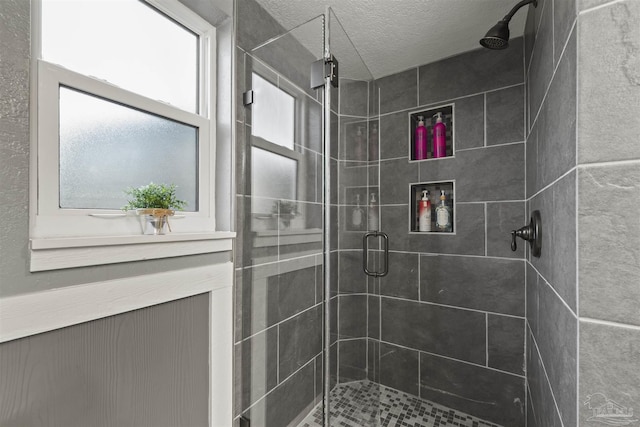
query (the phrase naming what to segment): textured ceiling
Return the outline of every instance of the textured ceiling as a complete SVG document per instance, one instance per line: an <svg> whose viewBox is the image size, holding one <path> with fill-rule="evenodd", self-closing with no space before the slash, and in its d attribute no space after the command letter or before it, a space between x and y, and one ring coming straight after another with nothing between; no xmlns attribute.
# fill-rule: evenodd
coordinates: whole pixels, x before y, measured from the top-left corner
<svg viewBox="0 0 640 427"><path fill-rule="evenodd" d="M331 7L375 79L416 66L432 62L480 47L478 40L516 4L518 0L256 0L284 27L290 29L325 12L326 5ZM511 38L523 35L527 6L515 15L510 24Z"/></svg>

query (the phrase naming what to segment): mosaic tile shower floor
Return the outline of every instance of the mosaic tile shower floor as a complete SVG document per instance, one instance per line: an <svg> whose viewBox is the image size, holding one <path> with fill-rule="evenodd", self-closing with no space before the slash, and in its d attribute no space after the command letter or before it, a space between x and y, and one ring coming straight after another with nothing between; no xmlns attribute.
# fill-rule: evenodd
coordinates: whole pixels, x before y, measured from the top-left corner
<svg viewBox="0 0 640 427"><path fill-rule="evenodd" d="M401 426L420 427L502 427L497 425L435 403L420 399L412 395L365 380L346 383L337 385L331 392L331 427L368 427L372 426L389 427ZM303 420L299 427L322 427L323 416L321 403Z"/></svg>

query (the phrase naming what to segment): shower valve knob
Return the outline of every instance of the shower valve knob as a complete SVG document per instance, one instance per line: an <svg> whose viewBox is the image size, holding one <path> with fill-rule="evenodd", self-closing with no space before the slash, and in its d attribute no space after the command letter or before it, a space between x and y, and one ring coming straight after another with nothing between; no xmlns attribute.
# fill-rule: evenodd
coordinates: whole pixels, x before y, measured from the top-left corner
<svg viewBox="0 0 640 427"><path fill-rule="evenodd" d="M541 233L541 219L540 212L536 209L532 214L529 224L524 226L517 230L512 230L511 233L512 238L511 243L511 250L516 252L517 246L516 237L519 237L529 242L533 256L539 257L541 253L541 242L542 238Z"/></svg>

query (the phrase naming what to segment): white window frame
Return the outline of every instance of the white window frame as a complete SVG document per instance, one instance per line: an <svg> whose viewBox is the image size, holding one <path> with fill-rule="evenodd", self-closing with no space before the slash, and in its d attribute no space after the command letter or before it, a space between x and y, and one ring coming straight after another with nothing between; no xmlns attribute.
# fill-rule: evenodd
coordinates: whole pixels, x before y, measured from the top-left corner
<svg viewBox="0 0 640 427"><path fill-rule="evenodd" d="M197 240L201 246L203 235L215 239L215 208L216 64L216 30L208 22L176 0L143 0L199 36L199 103L198 114L183 110L166 103L148 98L99 79L75 72L41 59L41 1L34 1L32 9L32 58L31 125L30 232L32 255L39 249L90 247L103 247L105 242L122 256L122 245L148 245L164 241ZM140 220L133 212L125 213L120 210L98 209L60 209L59 202L59 89L61 85L153 114L198 127L198 212L180 212L171 219L172 236L142 236ZM153 258L149 254L126 257L131 260ZM109 256L92 264L109 263ZM144 251L140 246L131 251L133 253ZM194 247L194 253L208 252Z"/></svg>
<svg viewBox="0 0 640 427"><path fill-rule="evenodd" d="M293 199L289 201L298 203L298 208L303 217L305 213L306 188L305 181L307 177L306 164L303 153L297 150L295 146L303 146L302 135L300 123L304 116L304 109L303 102L309 101L303 101L291 91L281 85L276 78L276 82L253 69L251 73L256 75L282 92L293 98L294 105L293 112L293 148L289 148L279 144L266 140L259 136L251 135L251 144L252 146L282 157L290 159L296 162L296 193ZM258 212L259 216L267 212Z"/></svg>

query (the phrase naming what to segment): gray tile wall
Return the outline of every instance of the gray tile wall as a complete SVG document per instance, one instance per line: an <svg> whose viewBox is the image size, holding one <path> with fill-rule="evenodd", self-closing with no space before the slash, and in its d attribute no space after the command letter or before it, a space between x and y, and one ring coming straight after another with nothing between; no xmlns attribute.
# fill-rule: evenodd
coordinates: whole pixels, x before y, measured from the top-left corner
<svg viewBox="0 0 640 427"><path fill-rule="evenodd" d="M580 11L577 30L578 103L577 150L577 200L579 308L579 385L578 389L579 425L594 426L593 412L603 397L635 412L633 419L637 419L640 406L640 318L638 307L640 300L640 250L637 244L640 239L640 144L638 140L640 133L640 4L637 0L613 2L581 0L576 3Z"/></svg>
<svg viewBox="0 0 640 427"><path fill-rule="evenodd" d="M576 226L576 86L577 64L576 13L573 1L544 0L536 9L530 7L525 34L527 104L526 185L527 213L537 210L541 212L543 240L542 252L540 258L532 257L527 250L526 288L527 348L527 387L528 394L527 421L529 426L576 426L577 354L577 337Z"/></svg>
<svg viewBox="0 0 640 427"><path fill-rule="evenodd" d="M261 6L252 0L237 1L236 34L236 101L236 227L239 243L235 250L236 284L235 371L235 417L246 416L254 426L278 427L294 422L308 412L322 397L322 338L323 326L322 239L322 105L316 94L308 89L309 64L316 58L290 34L258 49L254 47L285 31ZM251 185L252 177L257 171L252 167L251 148L256 140L252 135L251 108L242 106L242 93L251 87L251 75L254 71L295 97L303 112L299 119L303 125L297 130L294 151L301 155L300 167L305 166L305 176L294 200L303 214L298 216L287 226L258 207L262 203L271 206L279 200L267 194L257 194Z"/></svg>
<svg viewBox="0 0 640 427"><path fill-rule="evenodd" d="M362 271L361 234L340 233L339 331L344 338L339 349L340 381L363 378L361 370L366 369L368 378L397 389L509 426L525 426L525 251L521 244L517 252L510 251L510 231L525 224L525 90L523 64L523 39L515 39L508 51L475 50L443 61L408 70L376 80L380 95L380 159L359 168L344 167L339 169L339 194L345 187L368 184L379 188L381 230L390 237L390 273L377 283L371 279L368 286ZM414 182L456 180L456 235L409 234L409 185ZM409 163L409 112L446 103L455 105L456 157ZM349 219L353 204L343 199L341 224ZM354 363L354 353L365 357L365 365ZM369 337L367 348L359 337Z"/></svg>
<svg viewBox="0 0 640 427"><path fill-rule="evenodd" d="M640 4L634 0L615 2L592 0L566 2L547 0L528 18L525 44L531 55L527 78L529 130L527 141L527 199L529 210L541 209L547 237L541 259L529 258L527 273L528 371L529 404L527 418L530 426L595 426L594 410L607 399L627 409L640 406L637 368L640 358L640 320L638 313L640 266L637 245L629 243L640 239L640 224L637 220L640 196L640 153L637 139L640 132L640 90L638 69L640 38Z"/></svg>
<svg viewBox="0 0 640 427"><path fill-rule="evenodd" d="M638 210L638 99L637 53L638 3L633 0L613 2L594 0L569 1L545 0L529 13L524 40L515 40L506 52L477 51L380 79L379 162L357 165L349 163L343 144L330 153L335 164L331 203L336 206L331 224L345 224L351 207L343 192L346 186L379 185L381 226L391 236L391 273L376 286L361 276L360 238L334 227L332 273L334 280L331 359L334 376L344 380L369 378L507 425L525 425L524 405L528 426L588 425L589 407L575 404L598 392L628 407L638 406L637 383L638 343L640 339L636 291L639 274L637 245L624 245L640 234L631 212ZM456 158L409 164L407 112L439 103L456 103ZM408 186L409 182L456 179L456 236L408 235ZM317 377L319 362L307 354L286 357L297 369L284 384L271 370L263 382L266 395L248 411L266 414L278 394L291 387L302 396L313 391L308 378ZM532 258L521 243L517 253L508 250L509 231L524 224L534 208L542 210L544 241L542 258ZM265 326L239 338L242 344L263 346L257 357L278 358L277 346L262 339L279 330L268 326L269 313L260 321L237 320ZM357 101L341 107L333 96L334 141L339 139L340 120L347 120L340 111L358 115L363 107ZM250 203L253 196L240 178L238 205ZM500 411L468 402L481 396ZM250 165L244 152L237 156L241 172ZM249 254L239 277L253 273ZM249 13L250 29L264 16ZM363 95L359 82L344 89ZM311 314L318 307L312 304L297 312ZM256 252L251 240L245 240L245 251ZM580 355L580 389L578 385L578 351ZM251 306L248 297L241 311ZM446 322L447 329L433 327ZM584 282L577 293L577 280Z"/></svg>

